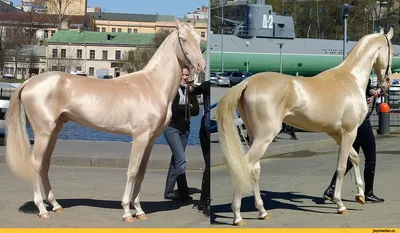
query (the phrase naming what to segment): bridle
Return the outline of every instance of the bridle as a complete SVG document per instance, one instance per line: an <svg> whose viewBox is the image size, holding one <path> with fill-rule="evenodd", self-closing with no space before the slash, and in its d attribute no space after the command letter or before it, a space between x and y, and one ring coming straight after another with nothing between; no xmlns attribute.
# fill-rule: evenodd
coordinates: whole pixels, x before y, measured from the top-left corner
<svg viewBox="0 0 400 233"><path fill-rule="evenodd" d="M178 29L178 34L177 32L178 37L178 41L183 54L185 58L187 63L186 65L188 65L191 69L193 65L191 63L187 55L186 56L186 51L184 49L182 45L181 38L180 40L179 33L180 33Z"/></svg>
<svg viewBox="0 0 400 233"><path fill-rule="evenodd" d="M388 61L384 76L383 80L385 81L381 82L380 80L377 80L378 86L382 91L382 92L385 97L385 101L387 101L388 93L387 94L387 89L382 83L386 81L386 83L388 83L390 82L389 73L388 75L390 64L390 51L391 53L390 47L389 40L386 35L383 35L385 38L387 42L388 50ZM375 107L376 99L377 97L374 96L373 98L373 102L372 107L366 118L369 118L373 111Z"/></svg>

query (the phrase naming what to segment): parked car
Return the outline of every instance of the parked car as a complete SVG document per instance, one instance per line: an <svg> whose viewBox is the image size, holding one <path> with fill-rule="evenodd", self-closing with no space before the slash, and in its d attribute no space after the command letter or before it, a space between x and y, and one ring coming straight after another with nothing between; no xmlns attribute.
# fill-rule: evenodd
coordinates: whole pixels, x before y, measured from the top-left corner
<svg viewBox="0 0 400 233"><path fill-rule="evenodd" d="M225 72L210 72L210 83L215 86L226 86L230 87L231 86L231 82L229 78Z"/></svg>
<svg viewBox="0 0 400 233"><path fill-rule="evenodd" d="M245 79L253 75L252 73L245 71L233 71L228 74L228 76L232 85L235 85L239 83Z"/></svg>

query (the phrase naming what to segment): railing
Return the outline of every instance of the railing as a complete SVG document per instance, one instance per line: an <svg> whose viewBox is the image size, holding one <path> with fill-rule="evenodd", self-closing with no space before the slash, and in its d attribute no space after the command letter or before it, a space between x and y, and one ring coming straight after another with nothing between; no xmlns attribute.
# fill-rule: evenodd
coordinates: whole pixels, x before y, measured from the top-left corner
<svg viewBox="0 0 400 233"><path fill-rule="evenodd" d="M391 110L390 115L390 120L389 125L395 127L400 126L400 84L395 84L393 85L392 85L388 92L388 99L387 103L389 104ZM371 107L375 108L372 113L370 117L370 120L373 127L378 127L379 123L379 119L378 106L380 102L378 100L378 104L374 106L370 106L369 112L370 110L371 112Z"/></svg>

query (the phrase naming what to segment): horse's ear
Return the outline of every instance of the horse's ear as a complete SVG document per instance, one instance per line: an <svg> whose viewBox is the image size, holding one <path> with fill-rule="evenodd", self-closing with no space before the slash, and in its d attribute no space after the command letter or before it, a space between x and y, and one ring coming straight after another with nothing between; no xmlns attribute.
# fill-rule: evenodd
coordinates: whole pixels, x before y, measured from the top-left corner
<svg viewBox="0 0 400 233"><path fill-rule="evenodd" d="M394 34L393 27L390 27L390 29L388 33L387 34L388 39L391 40Z"/></svg>
<svg viewBox="0 0 400 233"><path fill-rule="evenodd" d="M174 16L176 24L177 24L177 27L179 31L182 30L182 26L178 19Z"/></svg>
<svg viewBox="0 0 400 233"><path fill-rule="evenodd" d="M384 29L382 27L379 32L379 33L383 35L384 33Z"/></svg>

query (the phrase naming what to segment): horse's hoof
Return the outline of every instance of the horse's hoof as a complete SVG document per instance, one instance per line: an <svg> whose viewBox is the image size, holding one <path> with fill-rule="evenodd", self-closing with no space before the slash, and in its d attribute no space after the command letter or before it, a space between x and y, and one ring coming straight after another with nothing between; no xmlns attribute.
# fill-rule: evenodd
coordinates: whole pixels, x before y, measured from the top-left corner
<svg viewBox="0 0 400 233"><path fill-rule="evenodd" d="M259 219L262 220L269 220L270 219L269 215L267 215L263 217L260 216Z"/></svg>
<svg viewBox="0 0 400 233"><path fill-rule="evenodd" d="M50 219L51 218L48 212L45 213L39 215L40 220L41 219Z"/></svg>
<svg viewBox="0 0 400 233"><path fill-rule="evenodd" d="M356 196L356 201L360 204L365 204L365 200L364 196Z"/></svg>
<svg viewBox="0 0 400 233"><path fill-rule="evenodd" d="M338 211L339 214L349 214L349 211L348 210L344 210L342 211Z"/></svg>
<svg viewBox="0 0 400 233"><path fill-rule="evenodd" d="M242 220L238 222L233 224L235 226L245 226L246 225L244 221Z"/></svg>
<svg viewBox="0 0 400 233"><path fill-rule="evenodd" d="M140 214L135 216L137 217L135 218L142 220L147 220L148 219L146 215L147 214Z"/></svg>
<svg viewBox="0 0 400 233"><path fill-rule="evenodd" d="M134 222L134 218L131 216L123 218L123 221L126 222L130 223Z"/></svg>
<svg viewBox="0 0 400 233"><path fill-rule="evenodd" d="M64 209L60 207L61 208L59 208L53 211L56 213L64 213Z"/></svg>

